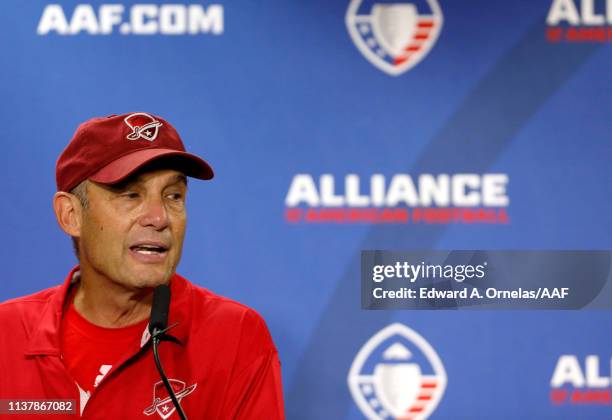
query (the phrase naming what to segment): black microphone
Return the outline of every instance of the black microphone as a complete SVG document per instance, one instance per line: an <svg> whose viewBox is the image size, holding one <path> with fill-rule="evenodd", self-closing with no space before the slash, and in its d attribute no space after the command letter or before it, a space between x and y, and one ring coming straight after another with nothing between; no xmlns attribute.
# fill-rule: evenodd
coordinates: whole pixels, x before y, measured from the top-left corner
<svg viewBox="0 0 612 420"><path fill-rule="evenodd" d="M186 416L181 407L162 367L158 351L158 347L168 328L168 319L170 300L170 288L166 285L159 285L154 289L149 326L149 331L151 334L153 352L155 363L161 378L170 397L179 415L182 420L187 420Z"/></svg>
<svg viewBox="0 0 612 420"><path fill-rule="evenodd" d="M166 285L159 285L154 290L149 327L149 331L153 337L156 333L156 329L158 332L167 328L170 298L170 288Z"/></svg>

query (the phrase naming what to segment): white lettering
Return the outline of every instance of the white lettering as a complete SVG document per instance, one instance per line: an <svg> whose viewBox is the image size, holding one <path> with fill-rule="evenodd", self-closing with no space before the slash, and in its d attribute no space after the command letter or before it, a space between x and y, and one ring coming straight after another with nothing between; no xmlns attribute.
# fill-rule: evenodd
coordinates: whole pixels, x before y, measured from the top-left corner
<svg viewBox="0 0 612 420"><path fill-rule="evenodd" d="M157 21L153 20L157 17L158 9L156 5L134 5L131 10L131 26L134 34L141 35L146 35L155 34L158 30L158 26Z"/></svg>
<svg viewBox="0 0 612 420"><path fill-rule="evenodd" d="M97 12L91 4L77 4L71 17L67 17L61 5L57 4L50 4L45 6L37 27L37 34L44 35L54 32L60 35L76 35L82 33L93 35L109 35L114 33L116 28L122 34L150 35L159 34L167 35L206 34L221 35L224 31L224 7L216 3L205 8L202 4L165 4L161 5L151 4L136 4L128 6L129 20L124 22L123 18L127 7L122 4L101 4Z"/></svg>
<svg viewBox="0 0 612 420"><path fill-rule="evenodd" d="M319 206L320 202L316 186L311 176L307 174L299 174L294 176L293 180L290 186L285 202L286 206L293 207L303 203L312 207Z"/></svg>
<svg viewBox="0 0 612 420"><path fill-rule="evenodd" d="M345 182L346 198L346 202L348 206L363 207L368 206L370 203L369 197L360 194L360 183L359 176L354 174L346 176Z"/></svg>
<svg viewBox="0 0 612 420"><path fill-rule="evenodd" d="M554 371L551 381L551 387L557 388L569 383L574 387L583 387L585 384L585 379L576 356L570 355L563 355L560 356Z"/></svg>
<svg viewBox="0 0 612 420"><path fill-rule="evenodd" d="M385 177L380 174L376 174L371 177L370 184L370 192L372 205L379 207L384 205L385 201Z"/></svg>
<svg viewBox="0 0 612 420"><path fill-rule="evenodd" d="M577 26L580 22L580 17L573 0L554 0L549 11L547 18L547 25L558 25L562 22L566 22Z"/></svg>
<svg viewBox="0 0 612 420"><path fill-rule="evenodd" d="M406 175L396 175L392 178L386 200L388 206L396 206L402 202L409 206L418 206L418 199L414 184L410 176Z"/></svg>
<svg viewBox="0 0 612 420"><path fill-rule="evenodd" d="M425 206L435 206L444 207L448 206L467 207L485 206L490 207L504 207L510 205L506 190L510 178L505 174L459 174L453 175L443 174L436 176L429 174L423 174L418 177L418 188L409 174L397 174L392 177L386 192L385 189L385 177L379 173L371 176L369 194L361 190L362 182L358 174L347 174L344 179L344 194L340 193L333 175L325 174L320 177L318 187L312 177L307 174L295 175L286 198L286 206L296 206L302 204L313 206L336 207L346 206L351 207L393 207L405 205L410 207Z"/></svg>
<svg viewBox="0 0 612 420"><path fill-rule="evenodd" d="M95 12L91 5L85 4L80 4L75 9L71 19L69 32L73 35L79 34L82 30L92 35L99 34L99 27Z"/></svg>
<svg viewBox="0 0 612 420"><path fill-rule="evenodd" d="M224 10L222 6L218 5L210 5L207 11L204 10L203 6L199 5L189 5L189 34L206 33L211 32L212 34L219 35L223 33L224 29Z"/></svg>
<svg viewBox="0 0 612 420"><path fill-rule="evenodd" d="M187 27L187 21L186 10L183 5L163 5L160 10L160 14L159 25L161 34L174 35L185 34Z"/></svg>
<svg viewBox="0 0 612 420"><path fill-rule="evenodd" d="M506 194L506 186L508 182L508 176L505 174L485 174L482 178L482 204L485 206L509 206L509 200Z"/></svg>
<svg viewBox="0 0 612 420"><path fill-rule="evenodd" d="M100 34L112 34L114 26L119 25L122 21L122 15L124 10L124 6L120 4L109 4L100 6L99 10L100 22Z"/></svg>
<svg viewBox="0 0 612 420"><path fill-rule="evenodd" d="M344 197L339 195L335 195L335 184L333 175L326 174L321 176L320 181L320 186L321 202L324 206L333 207L338 207L344 205Z"/></svg>
<svg viewBox="0 0 612 420"><path fill-rule="evenodd" d="M54 31L61 35L68 33L68 23L61 6L56 4L51 4L46 6L41 17L37 30L37 35L45 35L52 31Z"/></svg>
<svg viewBox="0 0 612 420"><path fill-rule="evenodd" d="M586 25L601 25L605 24L605 19L603 15L599 15L595 13L593 0L582 0L581 5L582 23Z"/></svg>
<svg viewBox="0 0 612 420"><path fill-rule="evenodd" d="M440 206L448 206L450 201L449 186L449 176L445 174L441 174L437 178L430 175L423 175L419 176L419 190L421 205L424 206L430 206L433 204Z"/></svg>
<svg viewBox="0 0 612 420"><path fill-rule="evenodd" d="M476 191L468 191L468 188L475 189L480 188L480 177L475 174L457 174L452 177L452 190L453 204L456 206L477 206L480 202L480 194Z"/></svg>
<svg viewBox="0 0 612 420"><path fill-rule="evenodd" d="M601 377L599 367L600 365L598 356L594 355L590 355L586 357L585 362L586 382L589 387L600 388L610 387L610 377Z"/></svg>

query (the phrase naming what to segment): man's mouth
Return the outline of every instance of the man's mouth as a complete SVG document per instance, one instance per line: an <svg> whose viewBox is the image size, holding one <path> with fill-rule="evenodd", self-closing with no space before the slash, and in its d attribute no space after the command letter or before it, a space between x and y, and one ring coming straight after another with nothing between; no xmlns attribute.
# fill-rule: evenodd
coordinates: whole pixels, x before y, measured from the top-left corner
<svg viewBox="0 0 612 420"><path fill-rule="evenodd" d="M168 249L168 247L162 244L154 244L145 243L141 244L137 244L130 247L130 250L139 254L146 255L160 255L166 253Z"/></svg>

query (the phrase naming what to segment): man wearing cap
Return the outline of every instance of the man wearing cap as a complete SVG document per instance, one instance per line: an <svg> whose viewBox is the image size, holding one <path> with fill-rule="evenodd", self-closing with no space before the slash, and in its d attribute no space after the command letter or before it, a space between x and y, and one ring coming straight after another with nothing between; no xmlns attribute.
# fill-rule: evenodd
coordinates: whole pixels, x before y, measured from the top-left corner
<svg viewBox="0 0 612 420"><path fill-rule="evenodd" d="M142 112L92 119L82 124L58 160L56 171L57 190L52 205L61 229L71 236L80 263L70 271L62 285L0 304L0 413L12 414L11 418L29 417L37 406L40 414L49 414L51 408L64 414L53 414L56 419L79 417L93 419L180 418L161 380L152 356L151 338L147 327L151 312L153 288L168 284L171 292L167 338L159 347L160 359L169 382L186 416L192 419L284 419L279 361L276 349L263 319L254 311L243 305L196 286L175 272L180 259L186 224L185 202L187 178L212 179L213 171L204 160L186 151L176 129L162 118Z"/></svg>

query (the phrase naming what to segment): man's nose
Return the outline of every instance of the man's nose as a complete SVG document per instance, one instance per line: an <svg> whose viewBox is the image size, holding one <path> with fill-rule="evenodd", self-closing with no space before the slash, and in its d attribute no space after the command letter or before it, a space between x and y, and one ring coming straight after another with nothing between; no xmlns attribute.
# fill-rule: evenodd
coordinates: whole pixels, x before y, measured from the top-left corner
<svg viewBox="0 0 612 420"><path fill-rule="evenodd" d="M169 222L168 213L163 201L160 197L152 198L154 197L148 197L143 203L143 212L140 218L140 225L147 227L152 227L158 230L163 230L168 226Z"/></svg>

